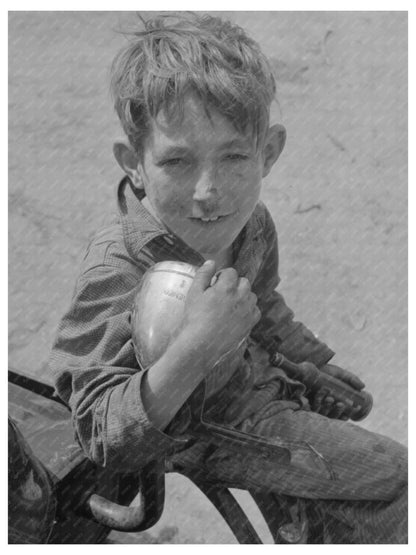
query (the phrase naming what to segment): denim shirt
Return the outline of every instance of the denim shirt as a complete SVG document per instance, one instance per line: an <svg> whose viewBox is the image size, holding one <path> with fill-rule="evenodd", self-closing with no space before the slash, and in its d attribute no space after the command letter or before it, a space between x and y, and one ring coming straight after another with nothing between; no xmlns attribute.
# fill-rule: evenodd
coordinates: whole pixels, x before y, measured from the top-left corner
<svg viewBox="0 0 416 555"><path fill-rule="evenodd" d="M170 232L148 212L141 202L144 195L125 177L118 186L118 215L112 223L97 233L87 248L70 306L60 323L50 357L50 367L58 394L71 408L76 437L87 456L100 466L122 467L123 471L135 471L149 461L183 448L187 441L179 434L169 434L172 425L164 432L156 428L149 419L142 402L141 385L144 373L136 361L131 335L131 313L134 297L144 272L155 263L162 260L180 260L199 265L203 262L203 258ZM302 324L293 320L294 316L281 295L275 289L279 283L277 237L272 218L263 203L259 202L246 225L233 245L234 260L233 267L251 282L262 316L252 331L250 341L266 353L277 349L295 362L309 360L320 366L328 362L335 354ZM240 395L252 379L252 366L245 357L233 362L227 369L221 368L206 379L207 397L211 397L211 406L220 401L221 394ZM178 418L183 417L183 412L179 411ZM276 369L288 381L283 372Z"/></svg>

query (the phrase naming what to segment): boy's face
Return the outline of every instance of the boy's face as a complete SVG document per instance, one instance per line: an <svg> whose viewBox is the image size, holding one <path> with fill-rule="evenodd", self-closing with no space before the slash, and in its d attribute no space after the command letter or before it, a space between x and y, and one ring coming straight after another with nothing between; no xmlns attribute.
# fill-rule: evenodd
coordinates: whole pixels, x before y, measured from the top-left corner
<svg viewBox="0 0 416 555"><path fill-rule="evenodd" d="M212 257L228 249L250 217L259 198L262 178L268 171L280 152L281 148L271 163L265 160L265 153L260 148L256 151L253 137L249 134L241 135L227 119L214 109L207 112L203 104L196 95L190 94L185 98L183 118L168 118L165 112L161 111L156 119L152 120L150 131L146 139L141 159L137 166L137 172L142 181L153 212L167 228L204 256Z"/></svg>

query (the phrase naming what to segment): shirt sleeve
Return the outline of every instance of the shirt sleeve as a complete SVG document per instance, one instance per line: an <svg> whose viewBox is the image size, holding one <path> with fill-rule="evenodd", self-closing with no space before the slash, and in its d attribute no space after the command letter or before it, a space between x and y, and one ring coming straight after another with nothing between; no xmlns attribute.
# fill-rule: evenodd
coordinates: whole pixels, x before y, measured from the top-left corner
<svg viewBox="0 0 416 555"><path fill-rule="evenodd" d="M252 288L258 299L258 305L262 315L260 320L253 329L251 335L258 342L270 353L278 351L294 362L310 361L319 367L327 363L335 354L326 344L321 341L302 323L294 320L294 313L286 304L284 298L276 289L280 281L278 273L278 246L276 230L271 216L266 209L266 218L264 232L264 236L267 246L263 261Z"/></svg>
<svg viewBox="0 0 416 555"><path fill-rule="evenodd" d="M58 394L71 408L76 437L87 456L100 466L110 466L129 471L135 471L151 460L165 455L170 451L183 445L185 440L176 439L164 433L152 425L142 403L141 384L144 374L137 363L131 338L131 310L140 274L127 272L117 267L98 266L84 273L78 282L70 308L62 320L53 346L50 362Z"/></svg>

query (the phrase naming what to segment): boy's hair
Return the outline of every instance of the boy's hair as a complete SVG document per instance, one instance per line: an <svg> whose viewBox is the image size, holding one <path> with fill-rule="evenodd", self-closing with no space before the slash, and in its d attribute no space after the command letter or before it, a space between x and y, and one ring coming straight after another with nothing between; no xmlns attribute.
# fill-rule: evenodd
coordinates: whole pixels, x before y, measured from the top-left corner
<svg viewBox="0 0 416 555"><path fill-rule="evenodd" d="M169 13L146 21L140 17L145 29L129 33L132 39L126 47L121 50L113 62L111 88L116 110L125 133L136 152L140 153L151 119L156 117L160 110L164 108L170 117L183 115L183 97L189 91L197 93L202 100L209 115L209 108L214 108L231 121L239 132L251 132L258 146L269 124L270 106L275 94L275 81L267 60L256 43L238 26L213 16L184 13Z"/></svg>

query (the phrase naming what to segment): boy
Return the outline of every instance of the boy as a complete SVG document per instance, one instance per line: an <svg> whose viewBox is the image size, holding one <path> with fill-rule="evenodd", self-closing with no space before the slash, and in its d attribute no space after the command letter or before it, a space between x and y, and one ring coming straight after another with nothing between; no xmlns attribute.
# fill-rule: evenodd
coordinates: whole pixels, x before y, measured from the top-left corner
<svg viewBox="0 0 416 555"><path fill-rule="evenodd" d="M153 459L163 458L184 472L198 469L216 482L299 498L318 512L324 525L326 543L406 543L407 495L407 450L397 442L342 421L353 416L353 409L320 391L313 398L301 383L289 379L281 369L269 365L269 355L278 350L296 362L307 360L359 390L365 386L355 375L329 363L334 353L297 321L276 289L278 282L277 237L271 217L259 198L262 178L266 176L284 148L286 130L280 125L269 125L269 109L275 93L275 83L267 62L256 44L239 28L214 17L188 16L158 17L144 23L145 27L117 57L113 65L112 90L118 115L128 140L115 143L114 154L125 175L118 188L119 219L99 233L88 248L71 306L60 326L50 361L59 395L71 406L77 438L88 456L98 464L134 471ZM157 261L175 259L201 265L186 300L185 315L181 329L162 357L147 369L139 369L132 344L130 318L133 299L144 272ZM241 449L241 453L204 441L190 442L191 411L200 408L204 398L204 418L290 449L290 463ZM249 335L249 340L224 360L216 362ZM217 271L218 281L209 286Z"/></svg>

